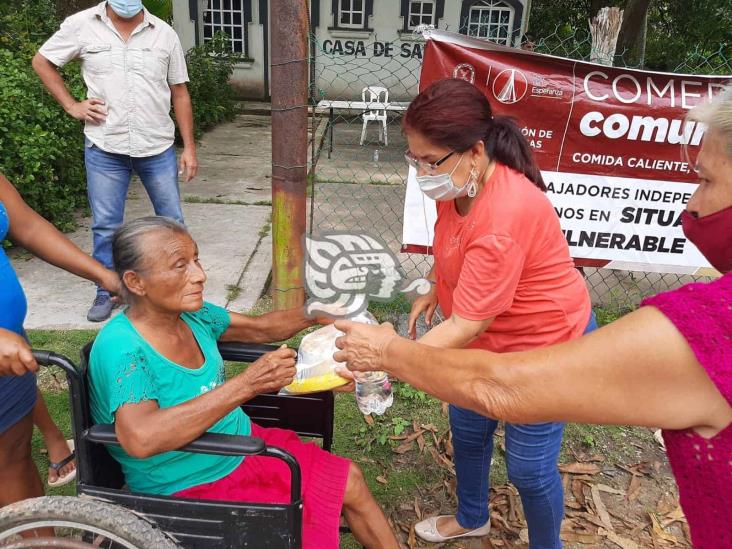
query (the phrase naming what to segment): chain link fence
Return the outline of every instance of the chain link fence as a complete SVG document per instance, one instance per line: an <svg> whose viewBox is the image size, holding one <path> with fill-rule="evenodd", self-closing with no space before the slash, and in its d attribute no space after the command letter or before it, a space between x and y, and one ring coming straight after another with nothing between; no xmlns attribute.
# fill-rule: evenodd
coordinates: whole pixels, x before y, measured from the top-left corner
<svg viewBox="0 0 732 549"><path fill-rule="evenodd" d="M398 257L404 275L409 278L424 276L431 267L431 256L401 252L403 215L407 168L403 155L407 145L400 127L402 115L409 101L417 95L424 41L418 36L403 36L391 44L389 55L385 55L385 44L311 39L311 119L309 232L314 233L333 230L363 232L380 237ZM691 281L704 279L690 276L596 268L583 268L594 304L621 313L636 307L644 296L674 288ZM591 45L590 32L574 31L563 34L558 32L540 40L523 42L522 48L574 59L589 60ZM732 74L732 68L725 46L711 52L694 51L675 72L702 74ZM371 112L357 103L371 100L371 93L379 95L377 101L390 103L390 109L376 117L368 117ZM618 54L615 66L626 66Z"/></svg>

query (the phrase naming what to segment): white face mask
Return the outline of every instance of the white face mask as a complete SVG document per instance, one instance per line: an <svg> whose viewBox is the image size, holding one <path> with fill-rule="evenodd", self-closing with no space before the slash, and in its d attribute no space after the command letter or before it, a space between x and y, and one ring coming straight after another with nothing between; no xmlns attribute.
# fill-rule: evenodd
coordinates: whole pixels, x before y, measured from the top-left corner
<svg viewBox="0 0 732 549"><path fill-rule="evenodd" d="M455 185L452 175L461 163L465 154L462 154L460 159L451 172L442 174L417 176L416 179L422 192L431 199L438 201L447 201L470 194L471 196L475 196L474 183L469 183L461 187Z"/></svg>

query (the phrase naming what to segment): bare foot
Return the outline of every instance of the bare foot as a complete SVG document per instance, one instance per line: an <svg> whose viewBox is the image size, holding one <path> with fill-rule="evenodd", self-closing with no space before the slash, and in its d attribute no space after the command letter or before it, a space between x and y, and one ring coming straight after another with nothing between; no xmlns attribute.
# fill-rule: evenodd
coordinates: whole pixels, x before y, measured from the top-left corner
<svg viewBox="0 0 732 549"><path fill-rule="evenodd" d="M436 527L439 534L446 537L455 536L471 531L473 529L461 527L457 521L455 516L450 516L446 517L442 517L437 520Z"/></svg>
<svg viewBox="0 0 732 549"><path fill-rule="evenodd" d="M54 463L60 462L69 456L71 452L71 450L64 438L54 438L54 439L46 441L48 453L49 462ZM48 481L52 483L74 471L76 467L74 459L61 468L57 473L53 468L49 467L48 474Z"/></svg>

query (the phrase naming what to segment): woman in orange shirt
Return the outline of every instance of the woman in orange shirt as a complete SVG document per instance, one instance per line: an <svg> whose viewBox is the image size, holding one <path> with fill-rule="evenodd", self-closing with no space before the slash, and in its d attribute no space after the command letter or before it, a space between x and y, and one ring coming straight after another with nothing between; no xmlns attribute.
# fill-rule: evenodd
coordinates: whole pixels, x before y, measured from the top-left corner
<svg viewBox="0 0 732 549"><path fill-rule="evenodd" d="M596 327L586 286L571 258L554 209L544 193L546 189L527 142L511 118L494 116L487 98L471 84L457 79L439 80L417 96L406 113L402 124L410 147L406 159L417 171L417 180L423 192L437 201L433 268L428 278L435 283L431 293L414 301L409 321L410 336L414 337L416 320L423 313L429 326L438 303L446 319L421 337L420 342L442 348L474 348L500 352L534 349L573 339ZM508 477L520 492L529 529L531 549L561 548L560 531L564 508L562 485L557 465L564 425L558 422L526 425L507 424L505 436ZM490 526L488 510L489 474L496 421L460 407L449 406L457 479L458 513L427 519L416 524L416 531L424 540L438 542L457 537L487 535Z"/></svg>

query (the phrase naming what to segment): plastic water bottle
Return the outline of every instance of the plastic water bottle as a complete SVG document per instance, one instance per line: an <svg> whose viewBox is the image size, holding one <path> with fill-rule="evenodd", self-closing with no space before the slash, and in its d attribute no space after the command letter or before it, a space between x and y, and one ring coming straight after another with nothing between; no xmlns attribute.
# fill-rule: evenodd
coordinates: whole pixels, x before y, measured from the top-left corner
<svg viewBox="0 0 732 549"><path fill-rule="evenodd" d="M355 382L355 390L356 400L360 411L365 415L370 414L382 415L393 403L393 399L392 388L387 373L382 371L377 371L373 372L354 372Z"/></svg>
<svg viewBox="0 0 732 549"><path fill-rule="evenodd" d="M373 155L373 161L374 163L378 163L379 161L379 149L375 149Z"/></svg>

